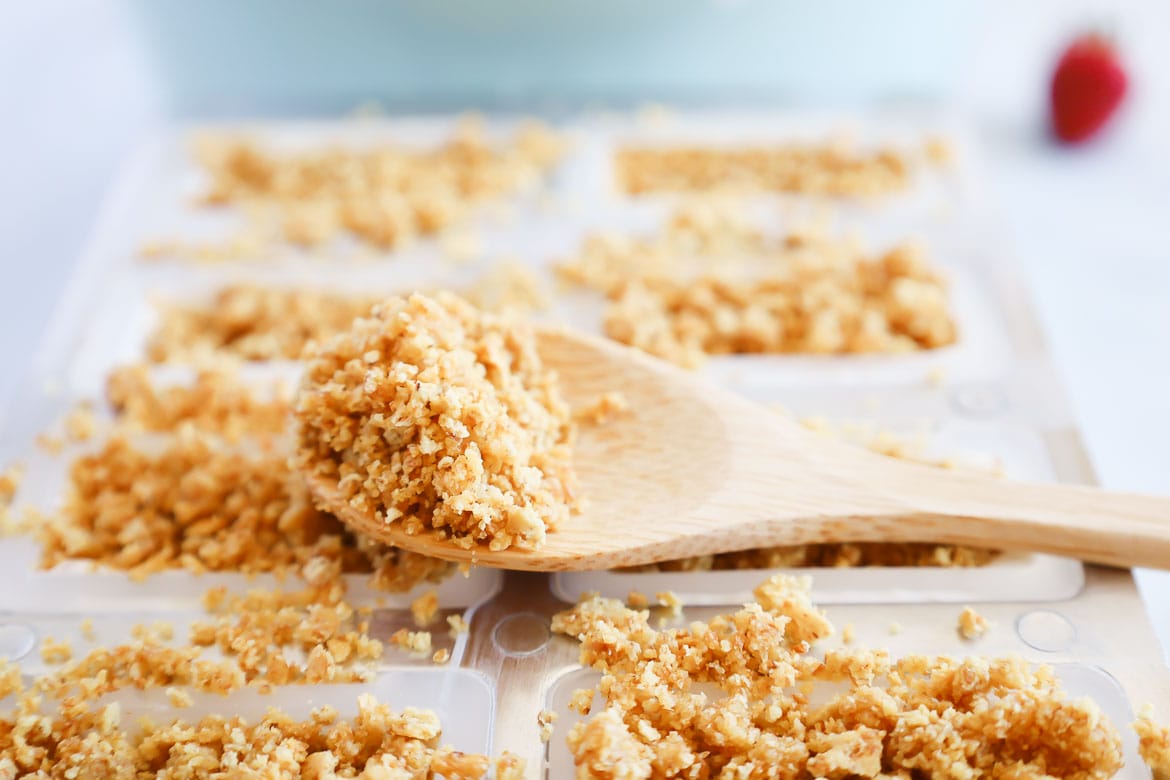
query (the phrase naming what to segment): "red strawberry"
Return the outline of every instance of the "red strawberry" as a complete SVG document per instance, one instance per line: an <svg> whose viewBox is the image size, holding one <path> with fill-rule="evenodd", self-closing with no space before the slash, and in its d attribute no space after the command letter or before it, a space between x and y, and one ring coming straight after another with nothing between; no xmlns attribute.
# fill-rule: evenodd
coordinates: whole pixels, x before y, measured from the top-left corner
<svg viewBox="0 0 1170 780"><path fill-rule="evenodd" d="M1089 34L1076 39L1059 60L1051 82L1051 125L1056 136L1065 143L1079 143L1094 135L1113 114L1123 99L1127 88L1127 77L1110 42L1101 36Z"/></svg>

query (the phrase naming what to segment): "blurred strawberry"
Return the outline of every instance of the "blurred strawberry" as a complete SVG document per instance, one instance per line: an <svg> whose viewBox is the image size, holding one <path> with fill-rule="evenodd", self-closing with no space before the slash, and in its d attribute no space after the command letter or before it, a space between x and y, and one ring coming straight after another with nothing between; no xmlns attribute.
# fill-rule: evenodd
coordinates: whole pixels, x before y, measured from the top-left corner
<svg viewBox="0 0 1170 780"><path fill-rule="evenodd" d="M1076 39L1063 54L1057 65L1051 84L1051 124L1054 134L1063 142L1073 144L1085 141L1096 133L1115 112L1124 97L1127 87L1127 78L1110 40L1090 33Z"/></svg>

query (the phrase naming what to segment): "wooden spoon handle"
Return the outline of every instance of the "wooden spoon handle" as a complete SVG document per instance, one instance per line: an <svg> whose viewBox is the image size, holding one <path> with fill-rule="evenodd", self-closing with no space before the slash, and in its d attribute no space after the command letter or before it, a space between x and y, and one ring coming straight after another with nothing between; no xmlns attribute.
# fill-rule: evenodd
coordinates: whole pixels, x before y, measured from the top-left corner
<svg viewBox="0 0 1170 780"><path fill-rule="evenodd" d="M898 482L885 482L887 489L903 492L905 503L913 509L906 515L905 530L918 538L1004 549L1024 549L1054 553L1102 564L1124 567L1141 566L1170 569L1170 498L1108 492L1097 488L1074 485L1014 483L972 474L923 469L902 469Z"/></svg>

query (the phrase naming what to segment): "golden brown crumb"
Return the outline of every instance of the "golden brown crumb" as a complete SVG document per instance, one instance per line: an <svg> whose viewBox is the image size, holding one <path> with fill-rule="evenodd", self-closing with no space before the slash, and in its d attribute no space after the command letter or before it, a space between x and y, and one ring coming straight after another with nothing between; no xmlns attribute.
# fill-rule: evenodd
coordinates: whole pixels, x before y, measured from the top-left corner
<svg viewBox="0 0 1170 780"><path fill-rule="evenodd" d="M572 695L568 707L581 715L588 715L590 713L595 692L591 689L576 689Z"/></svg>
<svg viewBox="0 0 1170 780"><path fill-rule="evenodd" d="M428 631L410 631L406 629L400 629L389 637L389 643L409 652L423 654L431 652L432 634Z"/></svg>
<svg viewBox="0 0 1170 780"><path fill-rule="evenodd" d="M1147 707L1132 725L1139 738L1139 752L1143 760L1152 772L1154 780L1170 780L1170 727L1160 725L1154 721L1152 707Z"/></svg>
<svg viewBox="0 0 1170 780"><path fill-rule="evenodd" d="M843 644L852 644L855 640L855 626L851 623L847 623L842 627L841 640Z"/></svg>
<svg viewBox="0 0 1170 780"><path fill-rule="evenodd" d="M248 435L277 435L285 430L291 409L291 401L278 395L270 400L260 400L251 389L233 374L224 370L200 370L192 385L178 385L162 388L154 385L145 366L135 365L118 368L109 375L106 386L107 399L119 425L129 431L174 432L185 426L190 426L197 430L212 432L231 441L237 441Z"/></svg>
<svg viewBox="0 0 1170 780"><path fill-rule="evenodd" d="M168 687L165 692L169 702L174 708L186 708L193 705L193 700L190 693L180 688Z"/></svg>
<svg viewBox="0 0 1170 780"><path fill-rule="evenodd" d="M0 656L0 699L3 699L11 695L23 693L24 687L19 667L14 663L10 662L7 658Z"/></svg>
<svg viewBox="0 0 1170 780"><path fill-rule="evenodd" d="M553 732L555 723L558 718L557 713L549 710L541 710L537 715L537 721L540 731L540 735L541 741L546 743L551 739Z"/></svg>
<svg viewBox="0 0 1170 780"><path fill-rule="evenodd" d="M642 592L635 590L631 590L627 596L626 602L629 607L633 609L646 609L649 605L649 601L647 596Z"/></svg>
<svg viewBox="0 0 1170 780"><path fill-rule="evenodd" d="M122 437L113 437L100 451L79 457L70 468L70 490L63 510L34 527L43 544L43 563L47 568L67 559L89 559L140 577L167 569L181 568L198 573L207 571L272 572L299 572L311 580L322 571L371 572L374 586L390 590L405 590L420 582L438 580L453 571L450 564L412 553L376 545L354 537L336 518L314 509L302 481L289 469L285 453L250 455L218 446L199 436L181 436L159 453L139 450Z"/></svg>
<svg viewBox="0 0 1170 780"><path fill-rule="evenodd" d="M18 465L11 465L0 472L0 508L9 505L12 501L21 483L23 476L23 468Z"/></svg>
<svg viewBox="0 0 1170 780"><path fill-rule="evenodd" d="M71 660L73 653L71 643L67 640L63 640L59 641L50 636L45 636L41 643L40 655L43 661L48 664L61 664Z"/></svg>
<svg viewBox="0 0 1170 780"><path fill-rule="evenodd" d="M509 143L489 145L478 127L465 124L449 142L433 150L418 151L384 145L360 150L326 146L294 154L281 154L245 139L207 136L197 147L197 158L213 181L205 197L206 203L235 205L252 219L252 233L261 233L268 225L275 224L288 242L308 246L322 245L345 231L373 246L388 250L417 236L431 235L467 218L474 205L512 193L535 181L562 156L561 140L543 124L528 121Z"/></svg>
<svg viewBox="0 0 1170 780"><path fill-rule="evenodd" d="M415 293L407 299L390 299L310 358L297 402L298 440L296 463L303 472L333 485L355 510L415 533L435 529L466 547L485 542L493 549L533 548L570 515L576 481L570 460L573 425L552 373L542 367L530 328L480 312L452 294L441 294L434 300Z"/></svg>
<svg viewBox="0 0 1170 780"><path fill-rule="evenodd" d="M955 341L956 331L943 278L913 244L903 244L871 257L853 243L812 232L791 234L779 239L767 238L737 214L712 206L691 206L677 213L659 236L645 240L594 235L586 241L576 258L557 267L565 281L601 292L608 300L603 322L606 336L685 366L696 366L709 354L782 353L902 353L945 346Z"/></svg>
<svg viewBox="0 0 1170 780"><path fill-rule="evenodd" d="M909 162L906 155L892 148L864 151L844 148L840 143L795 143L781 146L730 148L702 147L652 148L624 147L617 152L616 171L620 187L627 193L636 195L663 191L698 192L729 188L791 192L819 195L874 197L905 189L909 183Z"/></svg>
<svg viewBox="0 0 1170 780"><path fill-rule="evenodd" d="M437 617L439 606L437 591L433 590L413 600L410 606L411 614L417 627L426 627L433 623Z"/></svg>
<svg viewBox="0 0 1170 780"><path fill-rule="evenodd" d="M505 313L509 312L522 314L544 310L550 307L550 297L541 280L530 268L516 261L504 261L496 264L466 290L466 299L479 308L488 311Z"/></svg>
<svg viewBox="0 0 1170 780"><path fill-rule="evenodd" d="M986 634L990 627L988 620L970 607L964 607L959 616L958 621L958 631L963 638L969 640L973 640L981 637Z"/></svg>
<svg viewBox="0 0 1170 780"><path fill-rule="evenodd" d="M445 648L441 648L434 653L432 657L433 663L440 665L445 664L450 658L450 654L449 650Z"/></svg>
<svg viewBox="0 0 1170 780"><path fill-rule="evenodd" d="M629 410L629 402L623 394L616 392L607 392L600 395L596 400L584 407L574 411L574 419L582 424L593 425L600 425L604 424L614 417Z"/></svg>
<svg viewBox="0 0 1170 780"><path fill-rule="evenodd" d="M662 591L657 593L655 597L658 604L667 609L668 613L673 617L677 617L681 616L682 612L683 603L675 593L671 591Z"/></svg>
<svg viewBox="0 0 1170 780"><path fill-rule="evenodd" d="M69 441L77 443L87 441L93 437L97 427L97 421L91 403L81 402L66 415L64 422L65 433Z"/></svg>
<svg viewBox="0 0 1170 780"><path fill-rule="evenodd" d="M345 330L357 318L367 314L379 297L304 289L265 287L249 284L234 284L219 290L212 301L203 305L167 305L162 309L160 322L147 344L147 355L154 363L205 357L220 353L251 361L300 358L308 344L322 341Z"/></svg>
<svg viewBox="0 0 1170 780"><path fill-rule="evenodd" d="M454 636L468 633L469 629L469 625L461 614L452 614L447 617L447 621L449 626L449 632Z"/></svg>
<svg viewBox="0 0 1170 780"><path fill-rule="evenodd" d="M776 575L756 589L757 600L732 614L661 632L650 627L647 612L627 609L618 601L594 596L553 617L552 628L581 642L581 662L604 673L598 688L605 708L572 728L566 738L580 777L911 777L981 777L1011 766L1014 777L1110 778L1122 764L1120 737L1090 700L1069 701L1049 667L1033 667L1019 658L967 659L913 655L893 661L885 652L833 650L814 655L811 644L833 632L827 618L809 600L809 581ZM827 688L812 704L806 689ZM573 694L574 709L584 703L585 694Z"/></svg>

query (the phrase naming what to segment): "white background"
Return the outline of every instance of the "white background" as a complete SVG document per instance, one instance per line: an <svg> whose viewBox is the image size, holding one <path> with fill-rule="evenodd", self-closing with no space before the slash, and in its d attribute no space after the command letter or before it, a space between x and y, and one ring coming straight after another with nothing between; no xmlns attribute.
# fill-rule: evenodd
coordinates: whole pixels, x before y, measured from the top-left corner
<svg viewBox="0 0 1170 780"><path fill-rule="evenodd" d="M1100 478L1110 488L1170 493L1170 47L1170 3L1160 2L988 2L977 5L978 22L968 42L971 50L952 102L971 114L981 128L995 194L1002 207L1014 250L1026 274ZM18 382L114 174L127 155L167 118L123 6L110 0L41 0L0 5L0 220L0 415ZM1116 128L1088 148L1072 151L1053 148L1041 133L1046 77L1059 49L1078 28L1105 25L1115 33L1133 72L1133 93ZM1170 575L1148 574L1141 578L1150 613L1166 647L1170 647Z"/></svg>

